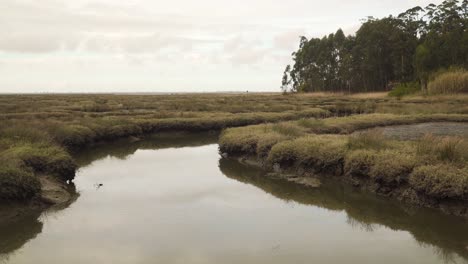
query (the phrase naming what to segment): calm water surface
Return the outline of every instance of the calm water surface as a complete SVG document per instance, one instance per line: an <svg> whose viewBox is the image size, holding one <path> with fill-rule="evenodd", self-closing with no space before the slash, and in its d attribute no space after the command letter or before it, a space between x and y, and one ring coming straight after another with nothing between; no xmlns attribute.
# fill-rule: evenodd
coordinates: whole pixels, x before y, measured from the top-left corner
<svg viewBox="0 0 468 264"><path fill-rule="evenodd" d="M94 148L78 156L81 167L75 181L80 196L66 208L40 213L32 213L12 223L0 224L0 262L13 263L239 263L468 263L468 223L457 218L446 216L430 210L407 207L397 203L359 192L336 183L325 182L320 189L309 189L279 180L265 178L263 172L232 160L220 159L215 137L202 135L175 135L137 142L120 142L111 146Z"/></svg>

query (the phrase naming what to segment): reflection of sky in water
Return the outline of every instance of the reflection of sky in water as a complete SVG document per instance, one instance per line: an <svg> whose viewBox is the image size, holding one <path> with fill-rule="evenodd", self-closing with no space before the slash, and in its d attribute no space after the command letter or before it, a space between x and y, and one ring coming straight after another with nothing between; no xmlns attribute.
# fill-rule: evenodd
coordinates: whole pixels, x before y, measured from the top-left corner
<svg viewBox="0 0 468 264"><path fill-rule="evenodd" d="M66 210L45 214L40 219L45 223L42 232L10 257L11 263L325 263L438 263L443 262L433 248L419 245L409 232L391 230L385 226L374 225L372 231L352 224L345 212L325 209L282 200L253 186L224 176L218 167L219 157L215 144L200 147L154 150L138 150L125 160L107 157L80 169L76 179L77 188L82 196ZM103 187L96 189L95 183L103 183Z"/></svg>

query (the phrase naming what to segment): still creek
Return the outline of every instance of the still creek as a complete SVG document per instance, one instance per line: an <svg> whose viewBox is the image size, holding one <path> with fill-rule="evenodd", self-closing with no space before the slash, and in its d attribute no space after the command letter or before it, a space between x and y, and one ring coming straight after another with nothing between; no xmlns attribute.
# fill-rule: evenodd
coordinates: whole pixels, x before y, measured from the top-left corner
<svg viewBox="0 0 468 264"><path fill-rule="evenodd" d="M280 180L266 177L264 171L240 163L236 160L224 159L218 154L217 135L199 134L174 134L157 136L137 142L123 140L110 145L96 146L76 155L80 168L74 180L79 197L64 208L53 208L43 212L31 212L10 223L0 223L0 263L198 263L422 263L468 263L468 223L464 220L427 209L413 207L357 190L339 183L324 181L321 187L313 189Z"/></svg>

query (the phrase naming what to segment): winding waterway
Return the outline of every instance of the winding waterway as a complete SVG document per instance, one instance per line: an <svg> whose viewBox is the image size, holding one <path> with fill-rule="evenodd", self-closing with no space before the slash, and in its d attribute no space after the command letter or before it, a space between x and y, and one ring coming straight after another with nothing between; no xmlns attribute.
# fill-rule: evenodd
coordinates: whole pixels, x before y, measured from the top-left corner
<svg viewBox="0 0 468 264"><path fill-rule="evenodd" d="M12 222L0 223L0 262L12 263L247 263L468 263L468 222L427 209L415 208L359 191L335 182L324 182L320 188L312 189L275 179L267 178L261 170L219 156L215 134L161 136L137 142L123 141L111 145L94 147L76 156L81 166L75 181L79 197L67 207L43 212L31 212Z"/></svg>

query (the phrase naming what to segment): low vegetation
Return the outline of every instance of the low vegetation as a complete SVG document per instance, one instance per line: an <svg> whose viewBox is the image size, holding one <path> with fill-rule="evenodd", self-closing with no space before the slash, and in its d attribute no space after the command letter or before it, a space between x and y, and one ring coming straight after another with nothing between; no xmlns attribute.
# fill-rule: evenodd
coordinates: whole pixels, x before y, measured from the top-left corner
<svg viewBox="0 0 468 264"><path fill-rule="evenodd" d="M421 91L421 88L418 82L411 82L407 83L402 83L393 88L393 90L389 92L389 96L392 96L397 98L401 98L404 96L415 94Z"/></svg>
<svg viewBox="0 0 468 264"><path fill-rule="evenodd" d="M29 200L40 195L40 175L53 176L61 182L72 179L77 166L71 153L81 148L102 140L113 140L124 137L139 137L145 134L166 131L205 131L236 127L243 128L226 130L220 140L223 151L231 153L246 153L259 156L263 159L286 161L281 153L291 152L293 159L301 160L302 164L317 164L318 171L333 167L338 170L351 149L360 148L359 144L367 145L371 143L350 143L345 135L357 130L378 126L434 121L466 121L468 112L468 96L433 96L429 97L411 96L398 100L383 94L360 94L348 96L337 94L297 94L284 96L279 94L251 94L245 94L111 95L0 95L0 200ZM284 142L296 140L298 151ZM323 135L318 141L313 134L343 134L331 136ZM308 151L320 147L320 152ZM325 146L320 140L328 140ZM334 157L340 152L339 158Z"/></svg>
<svg viewBox="0 0 468 264"><path fill-rule="evenodd" d="M343 117L335 117L318 120L316 119L303 119L296 121L291 121L274 124L264 124L239 128L227 129L223 132L220 142L221 151L231 153L239 153L262 154L273 145L279 142L293 139L311 134L349 134L358 130L384 126L397 125L413 124L417 123L450 121L455 122L468 122L468 115L450 114L418 115L373 114L357 115ZM365 139L361 138L351 137L350 148L354 145L385 144L379 138L375 139L370 138L374 135L368 135ZM367 140L370 142L359 142L363 140Z"/></svg>
<svg viewBox="0 0 468 264"><path fill-rule="evenodd" d="M338 175L353 182L357 180L371 186L377 193L388 194L395 190L409 188L418 194L427 197L437 199L447 198L464 201L468 199L468 141L462 137L439 137L428 134L417 141L402 141L387 137L378 129L352 133L356 131L380 126L445 121L468 122L468 115L412 115L370 114L345 117L291 121L273 125L269 124L227 129L221 134L219 151L234 155L251 155L263 160L267 167L285 170L293 170L315 174ZM278 126L288 127L287 133L273 128Z"/></svg>

